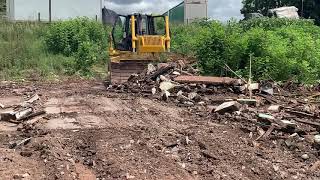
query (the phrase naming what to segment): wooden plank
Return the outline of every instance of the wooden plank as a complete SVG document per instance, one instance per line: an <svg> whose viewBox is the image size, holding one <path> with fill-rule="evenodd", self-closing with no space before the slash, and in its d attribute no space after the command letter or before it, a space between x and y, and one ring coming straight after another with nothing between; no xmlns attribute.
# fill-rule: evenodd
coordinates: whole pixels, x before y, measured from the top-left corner
<svg viewBox="0 0 320 180"><path fill-rule="evenodd" d="M192 83L199 84L216 85L234 85L238 80L233 78L225 77L218 77L200 76L177 76L179 77L175 78L175 81L181 83Z"/></svg>

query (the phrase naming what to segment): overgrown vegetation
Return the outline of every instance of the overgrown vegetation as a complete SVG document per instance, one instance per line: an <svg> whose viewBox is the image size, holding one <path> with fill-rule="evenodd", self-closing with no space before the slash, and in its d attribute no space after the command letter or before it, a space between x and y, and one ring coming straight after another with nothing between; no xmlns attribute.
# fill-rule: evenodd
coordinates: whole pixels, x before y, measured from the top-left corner
<svg viewBox="0 0 320 180"><path fill-rule="evenodd" d="M45 31L46 25L42 24L32 23L15 23L0 21L0 58L1 62L0 67L0 79L13 79L33 75L40 76L54 76L57 74L63 73L64 69L63 64L64 62L69 60L70 58L60 55L56 55L48 54L42 40Z"/></svg>
<svg viewBox="0 0 320 180"><path fill-rule="evenodd" d="M248 70L250 57L252 57L253 75L256 80L263 79L271 79L279 81L287 80L291 78L300 82L311 83L315 83L320 77L320 52L319 54L320 44L319 38L320 32L320 28L308 20L267 19L255 19L238 23L231 21L226 24L214 21L196 23L185 28L187 29L192 28L192 31L187 30L183 31L184 27L177 27L173 34L173 45L174 51L195 55L198 59L198 64L204 74L224 76L231 76L235 75L225 70L225 65L229 66L240 75L248 77ZM190 48L194 53L189 53Z"/></svg>
<svg viewBox="0 0 320 180"><path fill-rule="evenodd" d="M79 72L83 75L88 75L92 72L90 70L94 64L106 61L107 57L108 34L106 29L101 23L84 18L80 18L70 21L65 21L56 23L48 27L48 30L45 35L45 42L47 49L51 52L55 54L59 54L63 55L67 57L74 57L69 62L65 62L68 64L67 68L69 74L74 74L75 72Z"/></svg>
<svg viewBox="0 0 320 180"><path fill-rule="evenodd" d="M200 68L205 75L226 76L235 76L229 71L225 70L226 64L238 74L248 78L250 56L252 60L252 68L254 79L272 79L278 81L284 81L290 79L305 83L316 83L320 78L320 28L314 25L312 21L263 18L240 22L232 21L224 24L217 21L202 21L187 25L175 25L171 26L172 40L172 51L183 55L196 57ZM0 22L0 79L9 79L29 76L52 77L65 74L69 75L78 74L87 76L92 74L94 67L98 66L105 70L104 65L107 60L107 37L110 30L97 22L85 19L74 20L49 24Z"/></svg>
<svg viewBox="0 0 320 180"><path fill-rule="evenodd" d="M14 23L5 21L0 21L0 58L1 62L0 67L0 79L5 79L36 78L50 78L62 75L71 75L78 74L87 76L93 73L92 69L96 66L104 70L107 59L107 33L102 25L97 22L86 19L77 19L72 21L58 22L54 24L48 24L25 22Z"/></svg>

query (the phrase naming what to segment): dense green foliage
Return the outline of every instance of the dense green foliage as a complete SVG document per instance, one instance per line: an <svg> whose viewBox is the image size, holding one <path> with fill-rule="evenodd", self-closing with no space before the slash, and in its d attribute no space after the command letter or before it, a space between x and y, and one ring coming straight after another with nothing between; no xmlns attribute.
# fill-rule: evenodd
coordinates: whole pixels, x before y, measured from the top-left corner
<svg viewBox="0 0 320 180"><path fill-rule="evenodd" d="M226 64L241 75L248 77L248 71L250 56L252 56L253 75L256 80L263 79L285 80L293 78L301 82L313 83L320 79L320 55L319 51L320 47L320 27L313 25L310 21L300 20L288 20L268 19L255 19L238 23L232 21L224 24L215 21L192 25L193 31L173 30L173 45L174 51L190 54L187 50L194 50L195 55L198 59L198 64L204 74L228 76L234 75L224 69ZM187 29L191 27L187 26Z"/></svg>
<svg viewBox="0 0 320 180"><path fill-rule="evenodd" d="M81 75L100 75L102 71L105 74L105 63L107 59L107 36L110 31L97 22L86 19L78 19L69 21L50 24L42 23L0 21L0 79L9 79L34 78L55 78L56 76L80 74Z"/></svg>
<svg viewBox="0 0 320 180"><path fill-rule="evenodd" d="M46 45L49 51L55 54L61 54L68 57L74 56L75 61L68 62L72 67L68 70L72 72L70 73L79 72L85 75L89 73L92 66L100 60L106 60L107 56L106 52L108 43L107 39L108 34L105 28L101 23L84 18L80 18L69 21L58 22L48 27L48 31L45 35L45 39Z"/></svg>
<svg viewBox="0 0 320 180"><path fill-rule="evenodd" d="M243 7L241 11L242 14L252 13L259 12L266 16L268 12L269 9L286 6L294 6L298 8L300 16L301 16L308 19L311 18L311 19L315 19L317 24L319 25L320 23L320 1L318 0L243 0Z"/></svg>
<svg viewBox="0 0 320 180"><path fill-rule="evenodd" d="M1 16L5 15L6 11L6 0L0 0L0 19L1 17Z"/></svg>
<svg viewBox="0 0 320 180"><path fill-rule="evenodd" d="M43 24L33 23L15 23L0 21L0 61L1 59L0 67L0 79L12 79L34 75L41 77L46 76L53 77L58 74L64 74L64 67L63 65L65 61L69 61L70 58L60 55L56 55L48 54L44 45L43 40L44 29L47 27Z"/></svg>
<svg viewBox="0 0 320 180"><path fill-rule="evenodd" d="M252 68L254 79L271 79L280 81L292 78L300 82L313 83L320 79L320 27L313 25L312 21L302 20L292 20L263 18L240 22L231 21L225 24L215 21L202 21L186 25L171 25L172 51L183 55L197 57L198 65L204 74L220 76L235 76L230 72L223 67L228 66L242 76L248 77L249 58L252 57ZM107 37L110 30L98 23L87 19L78 19L70 21L58 22L53 24L0 22L0 79L11 79L15 77L25 77L34 74L41 77L80 73L82 75L90 75L95 67L99 66L104 70L104 63L107 59Z"/></svg>

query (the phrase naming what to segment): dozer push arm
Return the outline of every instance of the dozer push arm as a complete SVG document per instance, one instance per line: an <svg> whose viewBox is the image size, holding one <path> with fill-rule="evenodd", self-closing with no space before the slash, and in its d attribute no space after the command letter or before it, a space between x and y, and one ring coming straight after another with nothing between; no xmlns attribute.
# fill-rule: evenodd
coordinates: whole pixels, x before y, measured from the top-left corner
<svg viewBox="0 0 320 180"><path fill-rule="evenodd" d="M131 26L132 40L132 48L133 52L136 52L136 41L139 39L136 37L135 26L135 18L133 14L131 17Z"/></svg>
<svg viewBox="0 0 320 180"><path fill-rule="evenodd" d="M166 45L168 52L170 52L171 44L170 32L169 23L169 17L167 16L165 16L166 31L166 35L165 42L166 40Z"/></svg>

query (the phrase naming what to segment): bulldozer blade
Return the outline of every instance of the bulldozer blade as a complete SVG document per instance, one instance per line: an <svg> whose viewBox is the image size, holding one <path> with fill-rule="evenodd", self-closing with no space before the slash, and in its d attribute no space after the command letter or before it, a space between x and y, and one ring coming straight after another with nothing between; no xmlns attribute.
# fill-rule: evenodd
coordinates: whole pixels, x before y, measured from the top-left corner
<svg viewBox="0 0 320 180"><path fill-rule="evenodd" d="M144 69L146 69L149 63L153 62L154 61L146 60L123 60L119 62L111 62L111 79L110 79L112 84L120 84L128 81L129 77L133 74L138 74L142 73Z"/></svg>

